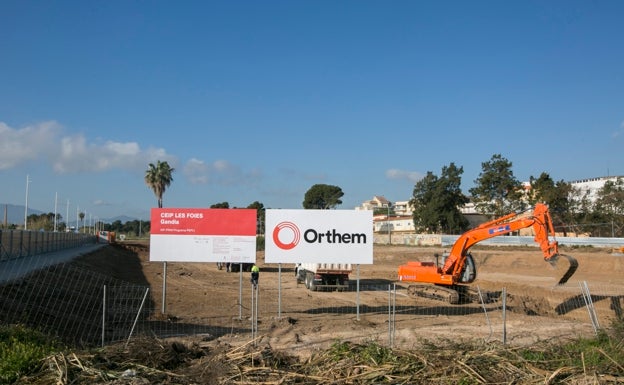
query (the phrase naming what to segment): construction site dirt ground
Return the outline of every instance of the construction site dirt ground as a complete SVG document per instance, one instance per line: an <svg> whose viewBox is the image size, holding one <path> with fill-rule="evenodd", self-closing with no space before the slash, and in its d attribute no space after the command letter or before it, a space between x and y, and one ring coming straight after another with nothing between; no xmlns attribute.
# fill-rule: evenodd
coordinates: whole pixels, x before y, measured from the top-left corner
<svg viewBox="0 0 624 385"><path fill-rule="evenodd" d="M257 253L257 264L261 270L258 296L255 302L258 307L256 343L269 345L274 349L283 349L294 355L306 356L339 340L358 342L371 341L406 349L415 347L422 341L479 339L529 345L538 341L593 335L595 328L580 290L587 283L600 326L607 327L615 319L621 318L624 304L624 255L609 249L586 248L572 249L561 248L564 253L572 256L580 263L576 273L565 285L557 286L557 280L567 271L568 261L562 260L554 267L544 261L538 248L476 247L472 250L479 276L472 287L479 290L483 297L496 292L498 300L485 305L477 303L454 305L428 299L407 297L406 283L397 281L397 267L409 261L434 261L434 254L443 252L443 248L381 245L374 245L374 264L355 266L351 278L351 290L343 292L309 291L295 280L293 266L265 264L263 252ZM121 242L79 258L72 263L130 282L149 285L153 305L172 323L189 324L214 323L217 318L228 323L217 335L203 336L204 340L237 346L251 341L248 332L253 324L249 273L228 272L218 269L216 263L167 263L166 268L166 287L164 281L165 265L161 262L149 262L149 242ZM505 292L506 312L502 312L501 291Z"/></svg>

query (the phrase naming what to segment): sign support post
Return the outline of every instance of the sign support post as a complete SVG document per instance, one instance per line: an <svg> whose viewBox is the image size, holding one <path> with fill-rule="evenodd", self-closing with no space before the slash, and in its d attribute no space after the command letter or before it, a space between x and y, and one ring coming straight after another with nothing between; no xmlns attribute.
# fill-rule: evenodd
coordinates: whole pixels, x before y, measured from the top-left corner
<svg viewBox="0 0 624 385"><path fill-rule="evenodd" d="M166 286L167 268L167 264L166 260L163 264L163 278L162 297L161 314L165 315L166 309Z"/></svg>

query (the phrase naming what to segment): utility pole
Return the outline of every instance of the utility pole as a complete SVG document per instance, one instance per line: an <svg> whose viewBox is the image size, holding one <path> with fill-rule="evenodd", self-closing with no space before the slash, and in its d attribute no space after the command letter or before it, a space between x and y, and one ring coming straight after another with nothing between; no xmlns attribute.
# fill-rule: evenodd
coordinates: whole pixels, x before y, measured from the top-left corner
<svg viewBox="0 0 624 385"><path fill-rule="evenodd" d="M29 176L27 173L26 182L26 190L25 207L24 226L24 230L27 230L27 226L28 208L28 203L29 187L29 183L30 181Z"/></svg>
<svg viewBox="0 0 624 385"><path fill-rule="evenodd" d="M390 219L390 203L388 200L387 205L387 220L386 220L388 236L388 244L391 244L391 238Z"/></svg>

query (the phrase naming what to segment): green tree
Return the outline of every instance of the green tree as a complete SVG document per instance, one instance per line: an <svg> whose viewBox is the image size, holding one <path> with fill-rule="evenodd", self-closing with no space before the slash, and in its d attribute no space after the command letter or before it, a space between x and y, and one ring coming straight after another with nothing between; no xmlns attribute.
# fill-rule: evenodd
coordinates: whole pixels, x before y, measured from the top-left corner
<svg viewBox="0 0 624 385"><path fill-rule="evenodd" d="M158 208L163 208L163 196L166 190L170 185L173 180L172 175L175 169L169 166L169 164L165 161L157 161L157 164L150 163L145 175L144 180L146 184L154 193L158 201Z"/></svg>
<svg viewBox="0 0 624 385"><path fill-rule="evenodd" d="M461 191L461 174L463 174L463 167L458 167L452 162L449 166L443 166L440 178L429 171L423 179L416 183L410 203L414 208L413 219L417 231L434 233L440 232L455 234L465 231L470 224L459 209L470 201Z"/></svg>
<svg viewBox="0 0 624 385"><path fill-rule="evenodd" d="M488 162L482 163L482 171L479 176L475 181L475 186L469 190L477 211L481 213L500 217L509 213L523 210L526 206L522 200L523 193L522 184L514 176L512 170L512 162L503 157L499 154L494 154Z"/></svg>
<svg viewBox="0 0 624 385"><path fill-rule="evenodd" d="M340 187L326 184L314 184L305 194L303 204L303 209L333 209L338 205L342 204L341 198L344 194Z"/></svg>
<svg viewBox="0 0 624 385"><path fill-rule="evenodd" d="M121 221L119 220L115 220L115 221L111 223L108 229L109 231L113 231L121 233L123 229L123 225Z"/></svg>
<svg viewBox="0 0 624 385"><path fill-rule="evenodd" d="M228 202L226 201L224 202L222 202L211 205L210 208L216 208L229 209L230 207Z"/></svg>
<svg viewBox="0 0 624 385"><path fill-rule="evenodd" d="M54 213L42 214L32 214L28 215L27 220L30 229L36 230L53 231L54 227Z"/></svg>
<svg viewBox="0 0 624 385"><path fill-rule="evenodd" d="M265 232L265 217L266 211L264 205L258 201L255 201L246 207L249 209L256 209L257 213L257 233L260 234L264 234Z"/></svg>
<svg viewBox="0 0 624 385"><path fill-rule="evenodd" d="M571 224L574 220L573 214L576 210L576 204L572 197L574 190L571 184L563 181L555 182L548 173L542 172L538 178L530 177L530 184L531 188L527 195L528 201L530 205L534 205L539 202L546 203L549 207L553 223L557 231L562 231L566 237Z"/></svg>
<svg viewBox="0 0 624 385"><path fill-rule="evenodd" d="M548 173L542 172L538 178L531 176L529 180L530 185L530 189L527 193L527 199L529 204L533 206L537 203L545 203L549 204L550 199L555 195L555 183Z"/></svg>
<svg viewBox="0 0 624 385"><path fill-rule="evenodd" d="M607 181L597 193L596 201L594 207L598 215L605 219L608 226L610 225L610 236L621 236L624 228L624 181L621 177L615 181Z"/></svg>

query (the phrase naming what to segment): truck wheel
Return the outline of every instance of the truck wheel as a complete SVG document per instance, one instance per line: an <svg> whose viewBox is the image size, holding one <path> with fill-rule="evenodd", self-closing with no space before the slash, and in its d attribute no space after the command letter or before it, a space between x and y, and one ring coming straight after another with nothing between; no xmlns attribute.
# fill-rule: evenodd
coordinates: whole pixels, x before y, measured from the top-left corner
<svg viewBox="0 0 624 385"><path fill-rule="evenodd" d="M314 282L314 277L313 273L309 272L306 275L306 287L311 291L316 291L317 289L317 288Z"/></svg>

